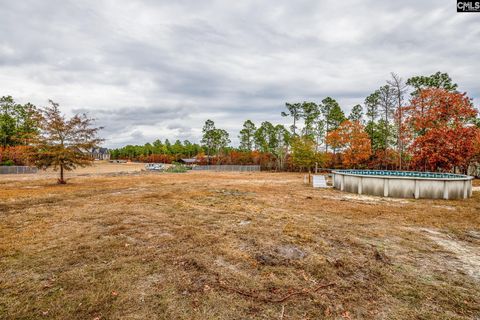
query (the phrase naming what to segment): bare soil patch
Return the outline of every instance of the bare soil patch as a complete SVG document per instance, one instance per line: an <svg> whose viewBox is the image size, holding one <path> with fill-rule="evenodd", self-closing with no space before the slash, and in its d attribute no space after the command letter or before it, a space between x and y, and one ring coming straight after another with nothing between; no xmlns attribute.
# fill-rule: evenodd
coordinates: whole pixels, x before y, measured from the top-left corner
<svg viewBox="0 0 480 320"><path fill-rule="evenodd" d="M446 262L458 267L461 270L465 271L466 273L480 281L480 251L478 247L469 244L455 239L450 236L438 231L425 228L421 229L421 230L427 233L429 238L449 252L456 256L457 260L449 259Z"/></svg>

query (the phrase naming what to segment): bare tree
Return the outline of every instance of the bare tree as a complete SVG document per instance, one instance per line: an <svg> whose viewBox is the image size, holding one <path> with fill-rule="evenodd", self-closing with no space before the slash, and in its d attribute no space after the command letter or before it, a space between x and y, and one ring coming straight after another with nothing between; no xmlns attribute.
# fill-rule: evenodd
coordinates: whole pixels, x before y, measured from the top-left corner
<svg viewBox="0 0 480 320"><path fill-rule="evenodd" d="M390 122L391 118L394 114L395 108L395 94L393 88L388 84L379 88L379 110L380 116L384 123L385 128L382 133L384 140L384 148L388 150L389 143L390 138L391 140L390 131Z"/></svg>
<svg viewBox="0 0 480 320"><path fill-rule="evenodd" d="M392 87L393 91L396 101L396 106L395 119L397 130L397 148L399 155L399 170L402 170L403 150L404 150L403 141L402 137L404 136L402 131L403 127L403 106L404 96L407 90L407 86L403 79L396 74L392 72L391 75L392 79L387 81L388 85Z"/></svg>

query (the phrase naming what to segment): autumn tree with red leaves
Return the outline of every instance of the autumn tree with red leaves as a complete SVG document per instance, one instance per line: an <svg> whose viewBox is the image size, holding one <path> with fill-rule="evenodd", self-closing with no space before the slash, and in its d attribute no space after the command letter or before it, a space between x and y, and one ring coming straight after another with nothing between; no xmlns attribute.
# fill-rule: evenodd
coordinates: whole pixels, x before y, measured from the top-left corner
<svg viewBox="0 0 480 320"><path fill-rule="evenodd" d="M474 152L475 154L472 160L472 171L475 176L479 177L480 175L480 128L479 128L474 144Z"/></svg>
<svg viewBox="0 0 480 320"><path fill-rule="evenodd" d="M439 88L428 88L420 91L412 100L410 105L404 109L407 114L406 123L411 133L413 140L408 151L412 154L412 164L417 170L432 171L451 171L457 168L462 172L466 172L475 155L475 140L479 129L472 124L478 112L473 106L470 99L464 93L452 92Z"/></svg>

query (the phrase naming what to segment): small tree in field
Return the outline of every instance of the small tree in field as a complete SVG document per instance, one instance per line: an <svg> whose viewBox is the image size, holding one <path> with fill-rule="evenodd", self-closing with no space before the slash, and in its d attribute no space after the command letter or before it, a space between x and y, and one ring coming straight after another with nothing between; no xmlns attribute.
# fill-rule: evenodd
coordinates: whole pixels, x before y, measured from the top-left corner
<svg viewBox="0 0 480 320"><path fill-rule="evenodd" d="M64 170L69 171L74 169L79 166L84 167L93 164L93 159L89 153L92 149L98 147L103 140L97 137L97 133L101 128L92 126L94 121L85 115L76 115L69 119L62 115L59 108L59 104L50 100L50 106L41 109L39 115L39 123L40 131L34 143L36 149L35 162L38 168L45 169L51 167L56 171L60 168L60 176L58 180L58 184L65 184L64 174Z"/></svg>
<svg viewBox="0 0 480 320"><path fill-rule="evenodd" d="M301 136L303 137L297 136L291 139L291 143L292 153L291 153L293 165L300 169L300 170L307 169L309 174L315 165L322 165L326 162L325 154L320 153L315 151L315 143L311 137Z"/></svg>

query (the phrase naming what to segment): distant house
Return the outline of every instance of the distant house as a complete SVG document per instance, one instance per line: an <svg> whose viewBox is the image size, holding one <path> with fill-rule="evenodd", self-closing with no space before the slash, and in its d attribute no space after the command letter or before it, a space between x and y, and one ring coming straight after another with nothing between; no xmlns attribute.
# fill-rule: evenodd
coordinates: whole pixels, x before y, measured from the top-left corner
<svg viewBox="0 0 480 320"><path fill-rule="evenodd" d="M110 158L110 154L108 149L106 148L95 148L91 150L91 156L96 160L109 160Z"/></svg>

